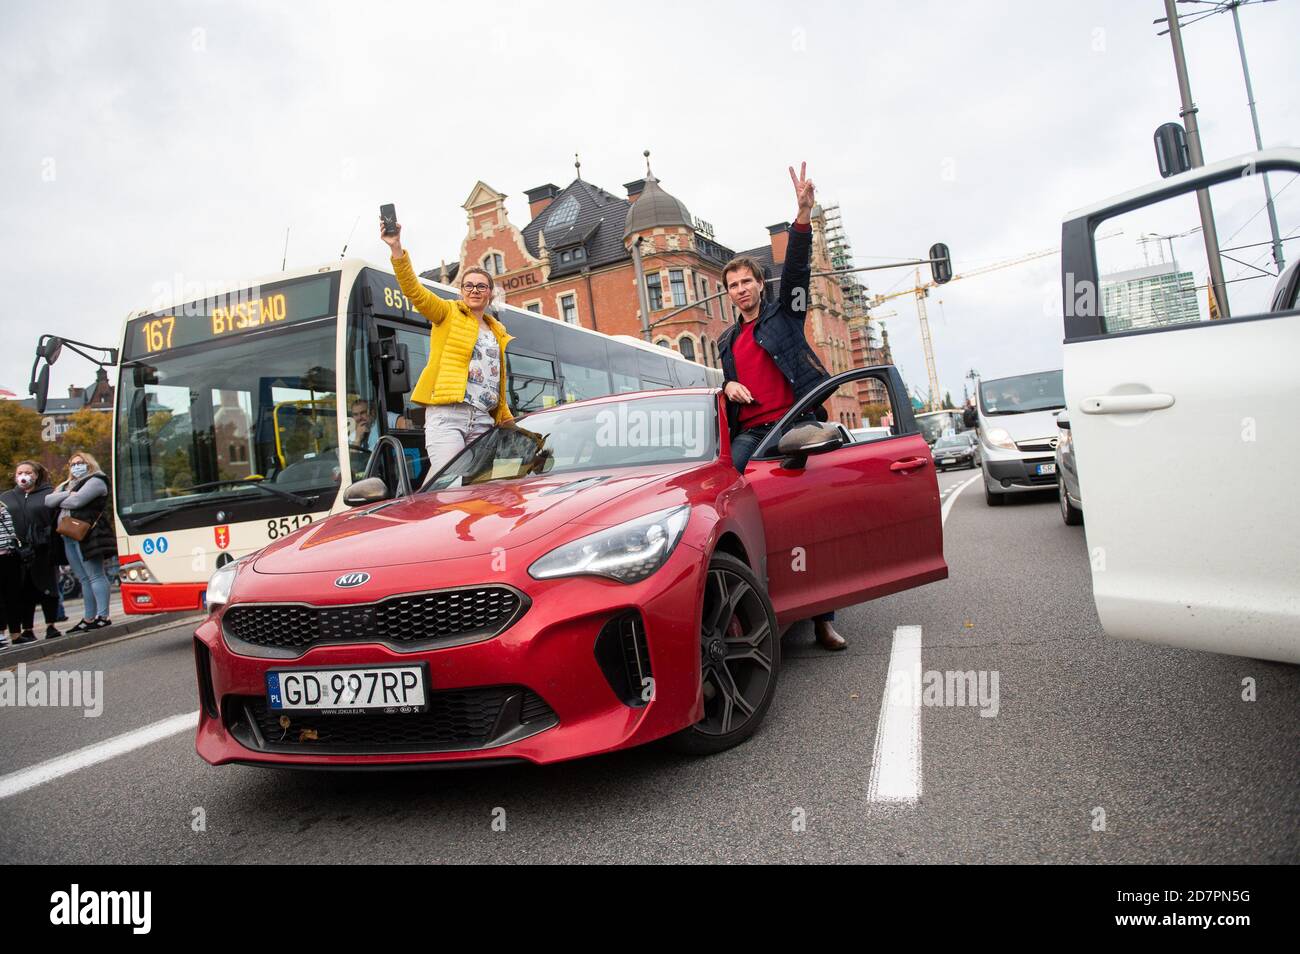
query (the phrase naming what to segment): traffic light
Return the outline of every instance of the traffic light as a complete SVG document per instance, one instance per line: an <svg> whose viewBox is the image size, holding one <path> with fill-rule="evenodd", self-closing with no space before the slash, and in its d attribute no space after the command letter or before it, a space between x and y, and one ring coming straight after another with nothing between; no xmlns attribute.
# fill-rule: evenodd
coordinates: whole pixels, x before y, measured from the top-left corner
<svg viewBox="0 0 1300 954"><path fill-rule="evenodd" d="M952 270L948 246L943 243L937 243L931 246L929 253L933 281L937 284L944 284L952 279Z"/></svg>
<svg viewBox="0 0 1300 954"><path fill-rule="evenodd" d="M1172 122L1161 125L1155 132L1154 139L1160 174L1164 179L1189 170L1191 166L1185 131L1181 123Z"/></svg>

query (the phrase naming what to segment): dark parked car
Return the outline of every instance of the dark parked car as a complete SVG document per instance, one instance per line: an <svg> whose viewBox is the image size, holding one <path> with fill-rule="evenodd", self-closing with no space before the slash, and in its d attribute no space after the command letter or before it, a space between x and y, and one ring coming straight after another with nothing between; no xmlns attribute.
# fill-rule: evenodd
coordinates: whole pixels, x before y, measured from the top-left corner
<svg viewBox="0 0 1300 954"><path fill-rule="evenodd" d="M937 470L944 471L950 467L975 467L979 465L979 451L976 431L966 431L938 439L931 450Z"/></svg>

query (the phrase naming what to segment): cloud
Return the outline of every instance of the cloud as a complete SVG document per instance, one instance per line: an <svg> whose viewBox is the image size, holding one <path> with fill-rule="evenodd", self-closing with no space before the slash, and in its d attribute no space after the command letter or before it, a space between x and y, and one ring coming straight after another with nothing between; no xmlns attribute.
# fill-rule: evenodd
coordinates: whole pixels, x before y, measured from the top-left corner
<svg viewBox="0 0 1300 954"><path fill-rule="evenodd" d="M920 253L938 239L951 245L957 271L1056 245L1064 212L1155 178L1152 131L1179 113L1168 39L1155 36L1161 3L1047 4L1025 1L981 4L661 3L652 8L589 4L268 4L150 3L10 4L0 50L0 190L0 279L10 295L0 384L23 392L37 334L46 331L112 344L128 311L147 306L156 283L263 275L278 270L288 227L290 267L334 261L359 218L349 252L380 258L373 224L380 202L396 201L415 254L430 264L456 255L465 231L461 204L479 178L509 194L512 219L526 222L525 188L571 179L576 151L585 177L614 192L642 173L645 147L663 184L737 249L760 245L770 224L793 214L785 165L805 158L826 202L838 202L860 263ZM1060 365L1061 327L1042 305L1056 281L1054 258L954 283L929 299L941 387L959 395L967 368L993 374ZM1187 51L1207 157L1248 151L1253 143L1229 17L1216 17L1187 30ZM1300 114L1293 90L1297 5L1267 3L1241 12L1266 143L1296 142ZM886 324L908 382L925 386L914 302L903 298ZM55 370L55 390L91 379L92 371L69 358ZM872 273L872 291L882 291L907 275ZM41 176L51 158L56 178Z"/></svg>

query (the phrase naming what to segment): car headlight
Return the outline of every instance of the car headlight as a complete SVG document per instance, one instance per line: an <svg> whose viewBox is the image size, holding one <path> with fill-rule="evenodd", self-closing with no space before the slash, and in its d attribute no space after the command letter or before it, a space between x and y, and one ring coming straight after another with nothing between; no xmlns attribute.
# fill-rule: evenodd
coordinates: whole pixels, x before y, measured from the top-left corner
<svg viewBox="0 0 1300 954"><path fill-rule="evenodd" d="M658 570L666 561L680 538L688 520L690 509L689 504L654 512L580 538L551 551L534 562L529 569L529 575L536 579L583 575L602 576L625 583L639 582Z"/></svg>
<svg viewBox="0 0 1300 954"><path fill-rule="evenodd" d="M212 610L228 602L230 597L240 561L235 561L218 568L211 576L207 586L206 596L208 608Z"/></svg>
<svg viewBox="0 0 1300 954"><path fill-rule="evenodd" d="M1007 429L997 427L986 428L983 432L984 440L992 446L1010 450L1017 450L1016 446Z"/></svg>

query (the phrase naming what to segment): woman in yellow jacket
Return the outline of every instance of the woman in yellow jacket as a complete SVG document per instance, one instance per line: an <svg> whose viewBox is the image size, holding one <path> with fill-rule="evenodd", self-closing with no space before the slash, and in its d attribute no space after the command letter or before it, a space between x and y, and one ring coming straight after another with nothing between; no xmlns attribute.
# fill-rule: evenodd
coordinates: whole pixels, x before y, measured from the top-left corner
<svg viewBox="0 0 1300 954"><path fill-rule="evenodd" d="M381 239L391 248L393 268L403 293L432 326L429 359L412 392L411 401L425 406L425 437L431 474L437 472L469 443L494 425L503 425L513 420L507 401L505 351L511 337L497 319L487 311L495 289L493 277L480 267L470 267L460 275L463 301L447 301L429 292L419 281L400 240L400 224L394 234L384 234L381 223Z"/></svg>

